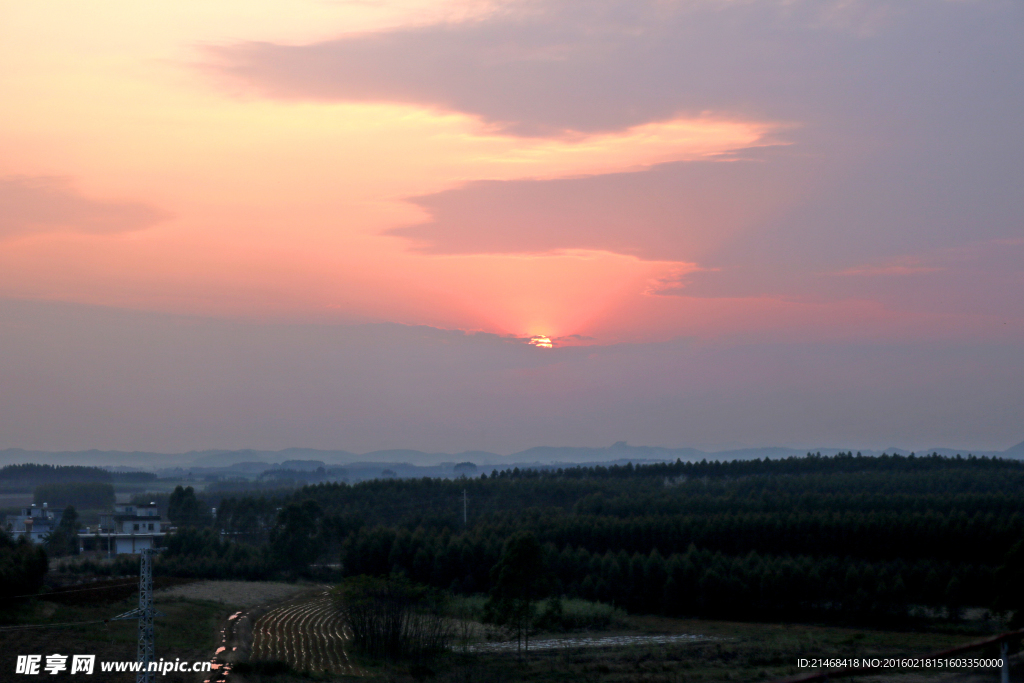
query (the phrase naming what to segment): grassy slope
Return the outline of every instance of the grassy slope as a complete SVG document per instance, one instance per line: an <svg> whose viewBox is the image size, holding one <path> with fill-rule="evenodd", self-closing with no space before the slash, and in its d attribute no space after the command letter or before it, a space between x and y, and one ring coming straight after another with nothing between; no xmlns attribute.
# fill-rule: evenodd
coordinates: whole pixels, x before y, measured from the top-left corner
<svg viewBox="0 0 1024 683"><path fill-rule="evenodd" d="M675 683L683 681L762 681L797 673L796 660L801 657L830 657L918 655L980 638L976 635L880 631L818 626L740 623L629 616L621 631L594 633L689 633L715 637L715 641L697 643L535 651L520 659L515 654L493 653L452 657L430 666L434 683L500 683L525 682L620 683L640 681L647 683ZM0 633L0 681L28 680L13 673L17 654L97 654L99 660L135 660L135 622L127 621L68 628ZM216 637L222 622L238 608L200 600L176 598L158 600L157 608L168 615L157 620L157 658L203 661L209 658L218 641ZM38 601L21 617L24 623L54 623L108 618L137 606L133 598L118 602L87 606L68 606ZM412 683L409 667L375 667L365 682ZM287 683L311 680L295 674L269 677L255 676L249 683ZM169 674L159 679L167 683L198 683L204 676L193 674ZM96 675L93 681L134 681L134 674ZM46 676L47 680L79 680L68 675ZM321 680L352 680L339 677L313 676ZM942 672L918 680L944 677Z"/></svg>
<svg viewBox="0 0 1024 683"><path fill-rule="evenodd" d="M627 617L628 633L685 633L711 636L717 640L694 643L535 651L521 658L514 654L494 653L453 657L433 665L434 683L510 683L517 682L556 683L680 683L684 681L765 681L811 671L796 669L796 659L803 657L846 657L919 655L979 639L977 635L970 636L930 633L880 631L801 625L760 624L674 619L655 617ZM416 679L400 667L389 671L378 669L376 679L393 683L410 683ZM914 672L914 680L935 680L949 676L949 672L920 672ZM609 635L611 631L592 635Z"/></svg>
<svg viewBox="0 0 1024 683"><path fill-rule="evenodd" d="M32 677L14 675L16 656L23 654L97 654L97 671L90 680L105 683L109 681L135 681L135 674L100 674L98 662L102 660L136 660L136 621L117 621L106 624L93 624L74 627L0 632L0 681L25 681ZM156 619L156 658L208 661L215 647L215 637L222 621L235 610L231 606L203 601L173 599L156 601L156 608L167 615ZM137 607L137 598L117 602L86 606L71 606L40 602L28 607L18 620L22 623L55 623L102 620ZM203 680L202 675L169 674L158 679L166 683L183 683ZM55 675L43 674L47 680L80 680L81 676L71 676L66 673Z"/></svg>

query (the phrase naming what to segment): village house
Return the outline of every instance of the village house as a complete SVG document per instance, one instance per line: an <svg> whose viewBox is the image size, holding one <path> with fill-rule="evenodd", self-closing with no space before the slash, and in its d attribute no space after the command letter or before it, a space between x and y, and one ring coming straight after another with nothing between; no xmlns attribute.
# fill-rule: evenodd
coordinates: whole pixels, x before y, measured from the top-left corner
<svg viewBox="0 0 1024 683"><path fill-rule="evenodd" d="M41 544L45 542L46 538L60 523L64 509L51 509L45 501L40 508L35 504L21 509L20 514L6 516L6 529L13 535L27 537L32 543Z"/></svg>
<svg viewBox="0 0 1024 683"><path fill-rule="evenodd" d="M98 551L110 554L135 554L144 549L159 547L169 525L161 519L157 505L153 503L147 504L115 504L113 513L101 514L99 525L80 534L80 543L82 551Z"/></svg>

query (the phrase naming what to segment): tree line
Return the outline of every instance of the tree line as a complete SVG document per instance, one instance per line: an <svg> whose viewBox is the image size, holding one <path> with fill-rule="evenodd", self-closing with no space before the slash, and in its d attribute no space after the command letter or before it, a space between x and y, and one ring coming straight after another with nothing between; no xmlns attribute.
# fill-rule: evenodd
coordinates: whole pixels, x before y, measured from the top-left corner
<svg viewBox="0 0 1024 683"><path fill-rule="evenodd" d="M157 571L179 575L260 578L322 573L339 566L344 576L405 576L416 583L466 594L493 591L503 547L516 534L528 534L541 546L551 594L606 602L631 611L727 618L900 618L919 606L942 610L954 617L966 606L1014 607L1024 596L1013 597L1012 582L1024 580L1024 550L1015 565L1008 552L1024 538L1024 471L1020 462L998 459L845 455L781 460L582 467L542 471L513 469L469 479L380 480L355 484L321 484L278 495L240 496L221 500L215 518L186 527L169 538ZM461 519L463 491L471 504L468 525Z"/></svg>
<svg viewBox="0 0 1024 683"><path fill-rule="evenodd" d="M112 472L100 467L69 465L51 465L28 463L9 465L0 468L0 488L9 489L30 489L41 484L91 483L99 482L110 483L141 483L155 481L157 477L156 473L138 471Z"/></svg>
<svg viewBox="0 0 1024 683"><path fill-rule="evenodd" d="M0 485L7 487L21 487L30 488L40 484L48 484L82 482L111 482L115 479L112 473L99 467L83 466L59 466L27 463L10 465L0 468Z"/></svg>

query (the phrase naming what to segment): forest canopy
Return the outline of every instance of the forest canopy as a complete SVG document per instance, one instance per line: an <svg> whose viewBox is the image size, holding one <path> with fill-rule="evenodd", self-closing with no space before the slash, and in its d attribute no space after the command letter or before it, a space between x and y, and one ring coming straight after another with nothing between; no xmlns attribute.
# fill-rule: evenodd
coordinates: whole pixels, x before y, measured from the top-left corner
<svg viewBox="0 0 1024 683"><path fill-rule="evenodd" d="M1008 608L1001 586L1018 570L1006 567L1008 551L1024 538L1024 468L1019 461L985 457L813 456L775 460L580 467L546 470L515 469L456 479L379 480L355 484L319 484L276 496L223 498L211 528L181 531L160 561L163 571L192 575L260 577L317 573L333 566L346 576L404 576L417 583L467 594L493 592L500 575L494 571L510 538L527 533L541 546L548 594L610 603L630 611L729 618L899 619L921 606L956 618L968 606ZM463 495L469 512L463 521Z"/></svg>

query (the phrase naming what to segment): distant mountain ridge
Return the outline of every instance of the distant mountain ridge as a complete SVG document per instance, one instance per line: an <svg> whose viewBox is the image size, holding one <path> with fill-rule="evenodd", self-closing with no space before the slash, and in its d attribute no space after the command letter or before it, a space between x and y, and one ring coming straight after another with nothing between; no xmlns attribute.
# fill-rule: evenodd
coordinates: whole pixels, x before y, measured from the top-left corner
<svg viewBox="0 0 1024 683"><path fill-rule="evenodd" d="M466 451L452 454L404 449L382 450L359 454L350 451L292 448L275 451L250 449L229 450L223 449L169 453L138 451L91 450L55 452L19 449L0 450L0 465L27 463L63 465L95 465L105 467L127 467L148 470L173 467L190 468L222 468L237 466L253 468L290 461L321 461L328 465L336 465L405 463L422 467L470 462L485 468L560 464L571 465L613 462L637 462L721 460L776 459L816 452L826 455L859 450L854 448L820 448L802 449L782 447L745 448L719 451L703 451L698 449L630 445L625 442L618 442L608 447L573 447L539 446L508 455L501 455L485 451ZM922 450L919 454L932 453L948 456L973 454L1024 459L1024 441L1004 451L938 448ZM910 451L897 448L883 450L859 449L865 455L895 454L909 455Z"/></svg>
<svg viewBox="0 0 1024 683"><path fill-rule="evenodd" d="M1023 441L1002 452L1009 457L1017 457L1024 458L1024 441Z"/></svg>

